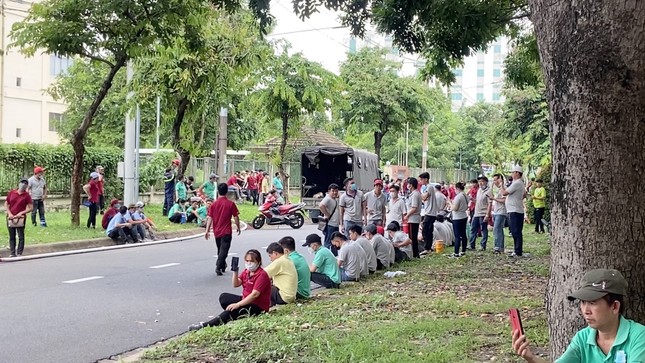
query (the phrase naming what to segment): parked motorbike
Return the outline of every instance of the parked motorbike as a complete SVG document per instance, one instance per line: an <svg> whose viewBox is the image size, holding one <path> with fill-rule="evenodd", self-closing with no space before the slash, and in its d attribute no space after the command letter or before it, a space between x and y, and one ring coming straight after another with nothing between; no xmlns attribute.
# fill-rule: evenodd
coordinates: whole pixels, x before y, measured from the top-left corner
<svg viewBox="0 0 645 363"><path fill-rule="evenodd" d="M278 205L274 206L270 201L262 205L259 209L259 214L253 219L252 223L253 229L260 229L265 223L269 225L288 225L294 229L298 229L302 227L305 219L304 210L305 203Z"/></svg>

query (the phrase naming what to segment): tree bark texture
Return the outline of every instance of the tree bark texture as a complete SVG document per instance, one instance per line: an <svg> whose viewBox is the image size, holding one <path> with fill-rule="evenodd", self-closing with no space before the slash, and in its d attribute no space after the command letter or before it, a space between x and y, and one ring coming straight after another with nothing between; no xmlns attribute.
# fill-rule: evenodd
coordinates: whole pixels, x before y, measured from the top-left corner
<svg viewBox="0 0 645 363"><path fill-rule="evenodd" d="M179 170L179 175L183 176L187 168L190 158L190 152L181 146L181 127L187 110L191 102L186 98L181 98L178 102L175 118L173 122L172 131L172 144L175 150L180 156L181 160L181 164Z"/></svg>
<svg viewBox="0 0 645 363"><path fill-rule="evenodd" d="M96 96L85 115L81 124L74 132L71 141L74 152L72 176L70 191L71 195L71 222L73 226L80 226L80 216L81 194L82 186L86 183L83 176L84 168L84 152L85 150L84 143L87 132L93 121L94 116L110 89L115 76L125 65L126 61L126 56L121 56L115 63L110 70Z"/></svg>
<svg viewBox="0 0 645 363"><path fill-rule="evenodd" d="M577 306L568 302L565 297L578 287L584 272L594 268L616 268L624 274L629 284L626 316L645 323L645 204L642 200L642 184L645 172L645 0L595 0L573 1L529 0L531 7L547 89L551 119L553 153L551 274L546 293L546 302L551 343L550 352L554 359L563 352L577 330L585 325Z"/></svg>
<svg viewBox="0 0 645 363"><path fill-rule="evenodd" d="M384 136L385 133L380 131L375 131L374 134L374 143L375 153L377 156L378 163L380 164L380 160L382 144L382 140Z"/></svg>
<svg viewBox="0 0 645 363"><path fill-rule="evenodd" d="M288 138L288 133L289 117L287 113L283 113L281 117L282 125L282 132L283 132L279 150L279 155L278 168L283 185L283 197L286 203L288 203L288 178L285 172L284 167L284 162L286 149Z"/></svg>

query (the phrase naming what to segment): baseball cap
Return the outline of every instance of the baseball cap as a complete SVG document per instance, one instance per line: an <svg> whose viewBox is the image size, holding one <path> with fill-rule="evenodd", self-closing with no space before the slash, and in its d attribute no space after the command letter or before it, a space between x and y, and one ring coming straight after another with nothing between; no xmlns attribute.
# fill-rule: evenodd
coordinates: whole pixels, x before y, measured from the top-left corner
<svg viewBox="0 0 645 363"><path fill-rule="evenodd" d="M608 294L614 294L624 296L626 295L627 286L627 282L621 273L614 269L595 269L586 273L582 280L582 286L576 291L567 297L571 301L575 300L592 301L599 299Z"/></svg>
<svg viewBox="0 0 645 363"><path fill-rule="evenodd" d="M138 208L142 208L146 205L145 204L143 201L139 201L136 203L136 207Z"/></svg>
<svg viewBox="0 0 645 363"><path fill-rule="evenodd" d="M383 235L384 235L385 230L383 226L377 226L376 229L377 229L377 233Z"/></svg>
<svg viewBox="0 0 645 363"><path fill-rule="evenodd" d="M117 204L122 204L122 201L118 199L112 199L110 203L110 207L111 205L112 207Z"/></svg>
<svg viewBox="0 0 645 363"><path fill-rule="evenodd" d="M176 159L171 162L173 163L171 164L180 165L180 163L181 163L179 159Z"/></svg>
<svg viewBox="0 0 645 363"><path fill-rule="evenodd" d="M380 179L375 179L374 181L374 185L379 185L383 186L383 181Z"/></svg>
<svg viewBox="0 0 645 363"><path fill-rule="evenodd" d="M477 180L481 180L488 181L488 179L485 175L481 174L483 175L479 175L477 178Z"/></svg>
<svg viewBox="0 0 645 363"><path fill-rule="evenodd" d="M514 166L512 170L512 172L516 172L523 173L523 170L521 166Z"/></svg>
<svg viewBox="0 0 645 363"><path fill-rule="evenodd" d="M345 178L343 182L343 185L347 186L345 185L349 184L347 183L354 180L353 178L349 177L347 178Z"/></svg>
<svg viewBox="0 0 645 363"><path fill-rule="evenodd" d="M217 178L218 178L218 175L214 173L211 173L209 177L210 179Z"/></svg>
<svg viewBox="0 0 645 363"><path fill-rule="evenodd" d="M91 172L93 173L90 173L90 178L95 179L95 178L99 178L99 173L95 172Z"/></svg>
<svg viewBox="0 0 645 363"><path fill-rule="evenodd" d="M306 247L312 244L313 243L318 243L322 244L322 242L321 237L317 234L311 234L307 236L304 244L301 245L304 247Z"/></svg>
<svg viewBox="0 0 645 363"><path fill-rule="evenodd" d="M128 205L128 209L132 209L136 208L136 204L132 203Z"/></svg>
<svg viewBox="0 0 645 363"><path fill-rule="evenodd" d="M377 229L376 225L372 224L368 224L364 229L364 231L373 235L377 233Z"/></svg>
<svg viewBox="0 0 645 363"><path fill-rule="evenodd" d="M42 167L38 166L37 165L34 169L34 174L37 174L45 171L46 169Z"/></svg>

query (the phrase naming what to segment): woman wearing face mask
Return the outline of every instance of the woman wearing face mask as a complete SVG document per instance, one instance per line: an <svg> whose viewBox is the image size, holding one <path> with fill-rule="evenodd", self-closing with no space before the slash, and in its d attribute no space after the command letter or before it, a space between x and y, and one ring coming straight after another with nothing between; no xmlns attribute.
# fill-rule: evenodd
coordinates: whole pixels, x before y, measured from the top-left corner
<svg viewBox="0 0 645 363"><path fill-rule="evenodd" d="M10 241L10 257L14 257L21 256L23 252L25 240L24 236L26 216L32 209L32 199L27 191L28 183L27 179L21 179L16 190L11 190L5 200L5 209L7 213L7 223ZM18 236L18 245L16 251L16 233Z"/></svg>
<svg viewBox="0 0 645 363"><path fill-rule="evenodd" d="M233 270L233 276L232 280L234 288L242 286L243 289L242 296L228 293L222 293L219 298L220 304L223 310L218 316L207 322L202 322L189 326L190 331L197 330L205 327L223 325L238 318L257 315L269 311L271 292L271 281L267 274L261 266L262 264L260 252L252 248L245 255L245 269L238 277L238 269Z"/></svg>

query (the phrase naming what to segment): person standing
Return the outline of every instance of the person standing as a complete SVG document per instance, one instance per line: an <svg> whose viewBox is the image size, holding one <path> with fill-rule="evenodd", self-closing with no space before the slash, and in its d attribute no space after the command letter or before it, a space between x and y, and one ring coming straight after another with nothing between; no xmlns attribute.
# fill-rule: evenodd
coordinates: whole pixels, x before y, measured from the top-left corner
<svg viewBox="0 0 645 363"><path fill-rule="evenodd" d="M167 216L170 209L174 205L175 199L175 195L176 171L180 164L180 160L173 160L170 167L166 169L163 176L164 186L164 204L162 212L163 216Z"/></svg>
<svg viewBox="0 0 645 363"><path fill-rule="evenodd" d="M34 169L34 174L28 180L28 191L32 200L32 204L31 219L33 226L37 226L36 217L36 213L38 212L40 220L40 227L47 227L45 216L45 210L44 201L47 195L47 190L45 178L43 176L45 169L37 165Z"/></svg>
<svg viewBox="0 0 645 363"><path fill-rule="evenodd" d="M522 256L523 252L523 237L524 209L523 200L526 192L524 183L522 179L523 169L519 166L515 166L512 170L512 177L513 181L509 187L502 186L502 195L506 197L506 206L509 216L509 228L514 241L514 252L510 255L513 257L518 256Z"/></svg>
<svg viewBox="0 0 645 363"><path fill-rule="evenodd" d="M322 232L325 237L324 243L324 247L329 249L335 257L337 255L337 249L331 242L331 237L334 232L339 231L339 227L341 223L338 195L339 193L339 188L337 184L333 183L329 185L327 194L320 203L319 206L321 212L326 221L325 227Z"/></svg>
<svg viewBox="0 0 645 363"><path fill-rule="evenodd" d="M390 199L388 203L388 212L386 218L387 222L393 221L397 221L401 226L403 222L403 216L406 212L406 205L404 200L400 196L400 186L396 184L392 184L389 189L390 193Z"/></svg>
<svg viewBox="0 0 645 363"><path fill-rule="evenodd" d="M187 196L188 192L185 182L186 180L184 176L182 175L178 175L175 187L175 198L174 200L176 201L180 199L184 200L188 200Z"/></svg>
<svg viewBox="0 0 645 363"><path fill-rule="evenodd" d="M252 201L252 205L258 205L259 201L258 181L255 170L254 172L253 170L248 176L246 180L247 188L250 194Z"/></svg>
<svg viewBox="0 0 645 363"><path fill-rule="evenodd" d="M407 182L409 193L408 201L409 200L407 211L408 211L404 219L407 219L409 227L409 236L412 242L412 258L419 258L420 256L418 240L418 233L421 220L422 196L418 189L419 187L419 183L417 179L413 177L410 177ZM425 236L426 231L431 227L426 227L426 217L429 220L427 212L423 219L424 223L423 231L425 240L432 240L432 233L429 239ZM426 202L426 206L432 204L434 200L434 194L431 190L430 193L425 194L431 196ZM426 173L422 173L420 178L423 180ZM434 223L434 217L431 222ZM430 210L427 207L426 210Z"/></svg>
<svg viewBox="0 0 645 363"><path fill-rule="evenodd" d="M92 172L90 175L90 180L83 188L86 193L88 197L89 207L89 216L87 222L87 228L96 228L96 217L98 212L99 200L99 192L100 188L99 184L99 179L100 175L96 172Z"/></svg>
<svg viewBox="0 0 645 363"><path fill-rule="evenodd" d="M260 171L260 177L259 181L260 189L260 195L261 199L259 204L263 204L265 203L265 199L270 191L271 190L270 186L270 182L268 174L262 171Z"/></svg>
<svg viewBox="0 0 645 363"><path fill-rule="evenodd" d="M481 229L482 236L481 243L480 241L482 251L486 250L488 235L488 220L490 219L490 215L492 204L492 194L488 185L488 177L481 175L477 178L479 186L476 196L474 212L471 222L470 247L471 250L475 250L475 246L478 233Z"/></svg>
<svg viewBox="0 0 645 363"><path fill-rule="evenodd" d="M214 173L209 174L209 180L205 181L199 188L198 190L198 194L200 194L207 198L215 199L215 192L217 188L217 181L218 175Z"/></svg>
<svg viewBox="0 0 645 363"><path fill-rule="evenodd" d="M102 216L104 214L105 204L105 184L104 171L104 167L99 165L100 166L97 166L95 170L99 175L98 184L99 182L99 199L98 206L99 212Z"/></svg>
<svg viewBox="0 0 645 363"><path fill-rule="evenodd" d="M366 193L364 197L366 209L365 220L365 225L372 224L379 226L385 226L386 220L386 206L387 202L385 194L383 192L383 181L380 179L374 179L374 188L371 192Z"/></svg>
<svg viewBox="0 0 645 363"><path fill-rule="evenodd" d="M467 238L468 202L468 198L464 192L464 184L460 182L455 184L455 190L456 194L452 202L452 222L455 240L454 245L454 252L453 257L460 257L465 255L468 241Z"/></svg>
<svg viewBox="0 0 645 363"><path fill-rule="evenodd" d="M228 185L225 183L220 183L217 188L219 197L209 208L206 226L205 238L207 241L210 237L211 227L215 237L218 253L216 265L216 274L221 277L226 268L226 260L232 239L232 233L231 218L234 218L238 237L241 232L240 225L239 212L235 203L229 200L226 196L228 192Z"/></svg>
<svg viewBox="0 0 645 363"><path fill-rule="evenodd" d="M10 257L14 257L21 256L24 250L25 236L24 236L26 217L27 213L31 212L33 207L31 197L27 191L28 185L28 179L21 179L18 185L18 189L10 190L6 198L4 206L7 213L7 223L9 235L10 249ZM18 244L16 250L16 233L18 236Z"/></svg>
<svg viewBox="0 0 645 363"><path fill-rule="evenodd" d="M280 173L278 172L276 172L274 177L272 181L273 189L274 189L279 193L277 194L282 195L283 190L283 186L282 181L280 178Z"/></svg>
<svg viewBox="0 0 645 363"><path fill-rule="evenodd" d="M544 233L544 223L542 222L544 215L546 202L546 189L544 188L542 179L537 179L535 183L536 185L532 193L533 204L534 208L534 213L535 233Z"/></svg>
<svg viewBox="0 0 645 363"><path fill-rule="evenodd" d="M496 254L503 253L505 248L504 243L504 227L506 223L507 216L507 212L505 204L506 198L502 195L501 188L505 181L503 176L500 174L495 174L493 177L493 182L495 187L499 188L495 194L493 191L493 221L494 225L493 229L493 233L495 241L494 253Z"/></svg>
<svg viewBox="0 0 645 363"><path fill-rule="evenodd" d="M339 227L340 232L343 233L349 230L352 225L362 225L363 221L364 202L363 197L363 193L358 188L353 178L346 178L344 182L345 189L345 193L340 196L339 201L340 214L342 223Z"/></svg>

